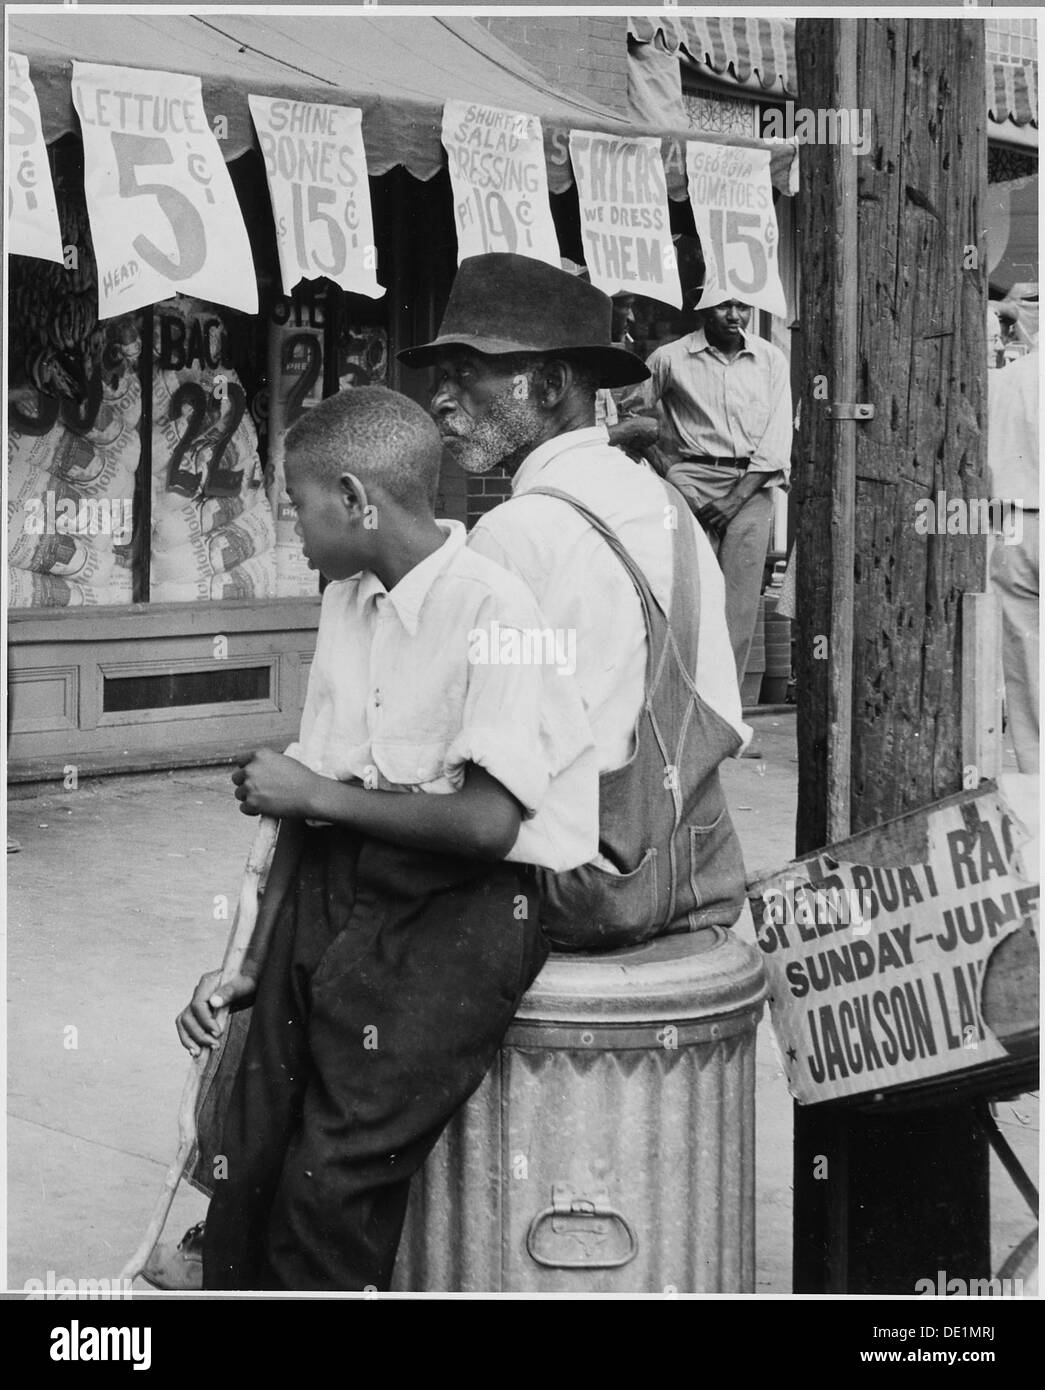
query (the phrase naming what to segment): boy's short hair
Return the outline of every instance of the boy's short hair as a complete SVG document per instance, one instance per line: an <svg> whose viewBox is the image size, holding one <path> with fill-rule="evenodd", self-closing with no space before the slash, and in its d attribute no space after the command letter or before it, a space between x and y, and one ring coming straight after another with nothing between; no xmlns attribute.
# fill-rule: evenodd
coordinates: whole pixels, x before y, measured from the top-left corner
<svg viewBox="0 0 1045 1390"><path fill-rule="evenodd" d="M433 507L437 493L442 446L438 429L426 411L409 397L381 386L345 388L306 412L288 429L284 445L286 453L295 452L315 478L334 486L345 471L356 474L363 483L379 487L386 496L403 504Z"/></svg>

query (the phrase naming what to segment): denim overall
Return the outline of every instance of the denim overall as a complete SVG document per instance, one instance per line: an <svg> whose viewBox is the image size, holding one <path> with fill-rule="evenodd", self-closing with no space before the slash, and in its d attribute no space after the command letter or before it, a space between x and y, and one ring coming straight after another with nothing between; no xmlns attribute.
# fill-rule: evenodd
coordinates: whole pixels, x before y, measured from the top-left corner
<svg viewBox="0 0 1045 1390"><path fill-rule="evenodd" d="M568 503L603 536L627 570L642 605L648 643L644 700L634 730L635 749L625 765L600 775L600 852L621 871L617 875L591 863L563 873L538 870L542 928L554 950L599 951L638 944L654 937L717 925L727 928L737 920L744 902L745 876L740 848L726 805L718 770L721 761L735 753L742 742L735 730L700 697L695 685L700 605L696 544L687 503L672 485L664 483L677 523L673 548L672 614L669 621L640 569L613 530L576 498L553 488L528 488L525 496L546 495Z"/></svg>

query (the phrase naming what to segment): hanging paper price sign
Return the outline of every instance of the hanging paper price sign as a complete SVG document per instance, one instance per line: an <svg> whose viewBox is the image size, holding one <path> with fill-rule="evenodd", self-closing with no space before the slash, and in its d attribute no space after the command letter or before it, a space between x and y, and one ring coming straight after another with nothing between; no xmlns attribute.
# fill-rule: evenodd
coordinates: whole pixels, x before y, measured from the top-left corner
<svg viewBox="0 0 1045 1390"><path fill-rule="evenodd" d="M786 315L786 303L779 270L778 231L772 196L769 150L724 146L697 140L687 141L687 174L690 200L706 266L705 288L697 307L704 308L734 299L780 316Z"/></svg>
<svg viewBox="0 0 1045 1390"><path fill-rule="evenodd" d="M470 256L491 252L510 252L541 260L559 268L560 254L550 208L541 123L536 116L453 100L444 103L441 140L448 156L458 240L458 263Z"/></svg>
<svg viewBox="0 0 1045 1390"><path fill-rule="evenodd" d="M289 296L299 280L327 276L345 290L378 299L386 292L376 279L376 257L366 160L361 131L362 112L358 109L250 95L248 99L264 160L276 227L284 294Z"/></svg>
<svg viewBox="0 0 1045 1390"><path fill-rule="evenodd" d="M63 263L63 248L59 220L37 97L31 81L28 58L10 51L7 58L6 157L6 179L8 250L12 253Z"/></svg>
<svg viewBox="0 0 1045 1390"><path fill-rule="evenodd" d="M585 258L593 285L610 295L622 291L641 294L682 308L682 297L675 252L671 236L664 170L658 137L625 138L583 131L570 131L570 154L578 190Z"/></svg>
<svg viewBox="0 0 1045 1390"><path fill-rule="evenodd" d="M250 244L229 174L203 108L200 79L193 76L74 62L72 90L83 133L85 165L84 181L98 272L100 319L122 314L183 292L254 314L258 304Z"/></svg>

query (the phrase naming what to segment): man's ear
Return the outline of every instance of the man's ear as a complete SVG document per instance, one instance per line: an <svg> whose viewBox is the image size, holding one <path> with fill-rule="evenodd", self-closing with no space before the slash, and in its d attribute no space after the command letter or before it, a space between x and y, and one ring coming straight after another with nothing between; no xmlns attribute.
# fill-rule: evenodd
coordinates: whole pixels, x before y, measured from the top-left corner
<svg viewBox="0 0 1045 1390"><path fill-rule="evenodd" d="M573 366L565 359L551 359L542 364L538 399L541 406L550 409L557 407L568 393L574 379Z"/></svg>
<svg viewBox="0 0 1045 1390"><path fill-rule="evenodd" d="M345 471L339 478L339 486L340 498L352 519L362 519L367 512L368 504L368 499L365 487L357 475Z"/></svg>

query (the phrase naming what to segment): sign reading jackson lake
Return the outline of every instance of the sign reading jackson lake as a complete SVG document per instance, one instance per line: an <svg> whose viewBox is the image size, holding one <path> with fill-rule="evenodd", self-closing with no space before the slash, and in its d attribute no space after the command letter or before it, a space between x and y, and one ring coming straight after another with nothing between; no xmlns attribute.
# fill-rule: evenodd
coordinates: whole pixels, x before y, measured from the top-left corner
<svg viewBox="0 0 1045 1390"><path fill-rule="evenodd" d="M939 1076L1006 1058L1006 1050L983 1023L980 1002L987 961L999 943L1025 924L1036 924L1040 890L1037 871L1036 778L1011 778L1001 785L1036 782L1031 808L998 788L954 798L848 841L844 853L862 853L874 863L846 862L825 850L751 886L749 894L769 983L772 1021L792 1095L801 1103L820 1102Z"/></svg>

